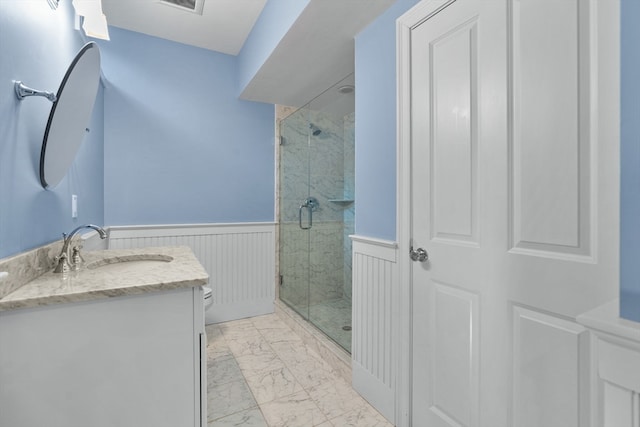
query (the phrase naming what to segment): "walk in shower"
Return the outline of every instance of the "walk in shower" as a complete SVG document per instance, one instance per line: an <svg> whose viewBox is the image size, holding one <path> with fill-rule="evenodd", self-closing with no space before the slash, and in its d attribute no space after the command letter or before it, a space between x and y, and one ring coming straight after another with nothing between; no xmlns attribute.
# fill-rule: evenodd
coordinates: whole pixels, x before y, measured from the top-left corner
<svg viewBox="0 0 640 427"><path fill-rule="evenodd" d="M279 245L280 299L346 350L351 352L351 241L349 237L354 231L354 157L354 95L353 76L349 76L323 93L303 107L296 110L280 121L279 174Z"/></svg>

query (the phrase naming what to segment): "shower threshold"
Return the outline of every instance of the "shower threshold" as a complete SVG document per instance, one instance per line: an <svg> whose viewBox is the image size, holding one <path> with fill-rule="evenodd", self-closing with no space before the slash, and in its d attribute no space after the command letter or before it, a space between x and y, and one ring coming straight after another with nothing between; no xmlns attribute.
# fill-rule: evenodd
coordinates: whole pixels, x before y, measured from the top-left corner
<svg viewBox="0 0 640 427"><path fill-rule="evenodd" d="M337 372L347 381L351 383L351 354L335 341L318 328L301 316L284 301L278 299L276 302L276 312L281 318L286 323L302 338L305 343L311 347Z"/></svg>
<svg viewBox="0 0 640 427"><path fill-rule="evenodd" d="M351 352L352 331L351 324L351 301L343 298L339 298L308 305L298 305L295 307L291 306L286 300L281 300L288 306L300 315L304 320L317 329L349 353ZM310 320L303 315L299 312L308 313Z"/></svg>

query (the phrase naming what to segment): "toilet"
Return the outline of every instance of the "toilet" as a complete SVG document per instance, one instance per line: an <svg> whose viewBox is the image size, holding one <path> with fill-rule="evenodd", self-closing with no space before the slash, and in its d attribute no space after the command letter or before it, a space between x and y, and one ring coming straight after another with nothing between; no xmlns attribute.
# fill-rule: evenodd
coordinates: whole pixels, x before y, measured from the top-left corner
<svg viewBox="0 0 640 427"><path fill-rule="evenodd" d="M204 315L205 325L216 323L216 319L214 317L214 313L210 309L213 304L213 295L212 288L208 286L204 286L202 287L204 295L203 301L204 305Z"/></svg>
<svg viewBox="0 0 640 427"><path fill-rule="evenodd" d="M204 286L203 285L204 297L204 306L205 312L208 310L213 303L212 289L210 287Z"/></svg>

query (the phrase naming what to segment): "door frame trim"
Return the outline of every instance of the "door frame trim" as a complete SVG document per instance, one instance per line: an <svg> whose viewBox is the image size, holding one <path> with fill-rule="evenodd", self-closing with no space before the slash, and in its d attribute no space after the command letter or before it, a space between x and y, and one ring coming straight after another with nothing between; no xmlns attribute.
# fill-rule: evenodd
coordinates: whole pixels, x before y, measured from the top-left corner
<svg viewBox="0 0 640 427"><path fill-rule="evenodd" d="M398 374L396 380L396 426L401 427L412 426L412 337L413 333L412 316L412 292L411 262L407 252L410 246L411 232L411 74L410 66L411 54L411 31L416 27L457 0L422 0L396 20L396 58L397 104L396 118L397 124L396 178L397 188L396 235L398 236L397 277L396 301L394 309L395 331L399 344L396 349L395 359Z"/></svg>
<svg viewBox="0 0 640 427"><path fill-rule="evenodd" d="M401 427L411 426L411 405L412 371L411 360L412 336L411 279L409 259L404 252L409 247L410 233L410 117L410 71L408 64L410 57L410 34L415 18L411 18L412 9L397 20L396 50L397 60L397 151L396 155L397 169L397 213L396 232L398 243L397 270L397 282L395 315L396 321L396 336L399 337L395 360L397 365L396 392L396 426Z"/></svg>

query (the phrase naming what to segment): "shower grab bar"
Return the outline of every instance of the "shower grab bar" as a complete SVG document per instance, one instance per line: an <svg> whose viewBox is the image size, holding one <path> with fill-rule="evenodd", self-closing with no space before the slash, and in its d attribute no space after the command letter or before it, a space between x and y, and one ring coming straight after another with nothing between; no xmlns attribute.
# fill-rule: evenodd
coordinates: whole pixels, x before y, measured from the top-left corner
<svg viewBox="0 0 640 427"><path fill-rule="evenodd" d="M312 226L312 214L313 210L311 206L307 203L305 202L304 204L300 205L299 210L299 227L304 230L309 230ZM306 207L309 213L309 218L308 227L304 227L302 224L302 209Z"/></svg>

